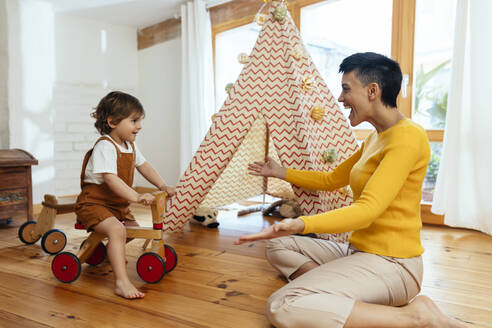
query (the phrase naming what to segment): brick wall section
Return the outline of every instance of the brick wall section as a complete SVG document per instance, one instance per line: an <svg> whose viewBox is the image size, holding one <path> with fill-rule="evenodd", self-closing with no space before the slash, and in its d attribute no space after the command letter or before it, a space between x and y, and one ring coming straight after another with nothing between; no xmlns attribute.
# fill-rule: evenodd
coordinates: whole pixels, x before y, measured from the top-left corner
<svg viewBox="0 0 492 328"><path fill-rule="evenodd" d="M63 83L58 82L54 85L53 100L55 111L55 119L54 123L55 129L55 168L56 174L55 185L56 195L74 195L80 193L80 172L83 158L85 154L93 145L99 136L94 126L94 120L90 115L100 99L112 89L103 87L98 85L87 85ZM121 90L133 94L135 93L131 90Z"/></svg>

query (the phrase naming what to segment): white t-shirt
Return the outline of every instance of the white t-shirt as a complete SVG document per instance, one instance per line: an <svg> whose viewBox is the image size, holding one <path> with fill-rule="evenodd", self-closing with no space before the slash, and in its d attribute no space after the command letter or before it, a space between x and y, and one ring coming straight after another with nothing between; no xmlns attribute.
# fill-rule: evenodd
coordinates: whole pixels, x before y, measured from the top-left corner
<svg viewBox="0 0 492 328"><path fill-rule="evenodd" d="M117 175L117 152L113 144L107 140L102 140L97 143L87 164L85 172L84 182L89 183L101 184L104 182L103 173L112 173ZM134 143L136 155L136 167L137 167L145 163L145 159L139 150L136 144ZM133 149L130 143L125 141L127 149L114 142L122 153L132 153ZM109 135L104 135L104 136L114 141Z"/></svg>

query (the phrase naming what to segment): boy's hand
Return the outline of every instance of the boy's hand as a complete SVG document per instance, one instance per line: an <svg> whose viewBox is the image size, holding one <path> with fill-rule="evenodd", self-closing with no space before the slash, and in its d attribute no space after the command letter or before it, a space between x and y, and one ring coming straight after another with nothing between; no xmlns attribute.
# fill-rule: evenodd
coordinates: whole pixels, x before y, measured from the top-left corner
<svg viewBox="0 0 492 328"><path fill-rule="evenodd" d="M137 201L137 202L145 205L149 205L153 202L155 198L152 194L148 193L144 193L146 194L139 194Z"/></svg>
<svg viewBox="0 0 492 328"><path fill-rule="evenodd" d="M171 196L175 195L175 187L170 186L166 186L163 191L164 191L169 195L167 196Z"/></svg>
<svg viewBox="0 0 492 328"><path fill-rule="evenodd" d="M172 196L175 195L175 187L164 185L166 184L164 184L159 187L159 190L166 192L168 196Z"/></svg>

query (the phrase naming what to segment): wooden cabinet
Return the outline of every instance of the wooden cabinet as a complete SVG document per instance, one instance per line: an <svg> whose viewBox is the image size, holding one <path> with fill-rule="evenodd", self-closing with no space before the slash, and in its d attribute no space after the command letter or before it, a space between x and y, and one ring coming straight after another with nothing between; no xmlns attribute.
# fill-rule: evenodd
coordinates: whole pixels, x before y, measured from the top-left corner
<svg viewBox="0 0 492 328"><path fill-rule="evenodd" d="M9 219L16 217L23 217L30 221L33 217L31 166L39 164L37 160L28 152L18 149L11 149L7 150L0 150L0 220Z"/></svg>

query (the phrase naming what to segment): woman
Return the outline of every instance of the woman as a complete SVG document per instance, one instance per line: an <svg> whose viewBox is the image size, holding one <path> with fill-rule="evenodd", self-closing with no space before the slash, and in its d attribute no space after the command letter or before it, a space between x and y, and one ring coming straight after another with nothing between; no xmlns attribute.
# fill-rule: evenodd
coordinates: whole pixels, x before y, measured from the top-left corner
<svg viewBox="0 0 492 328"><path fill-rule="evenodd" d="M284 220L256 234L240 237L235 244L269 238L266 248L266 257L290 282L271 296L267 304L267 317L277 327L464 327L440 312L434 302L425 296L419 296L409 303L421 290L423 249L420 239L421 222L420 213L421 189L430 155L430 147L424 129L402 115L397 109L396 100L401 87L402 74L398 63L384 56L373 53L357 53L344 59L339 69L342 74L342 91L338 100L350 109L349 121L352 127L366 121L376 128L365 140L358 151L331 172L304 171L284 168L270 159L265 163L254 162L248 166L251 175L279 178L306 189L332 191L350 184L354 197L354 204L322 214ZM338 233L354 230L348 246L329 241L291 235L301 233Z"/></svg>

